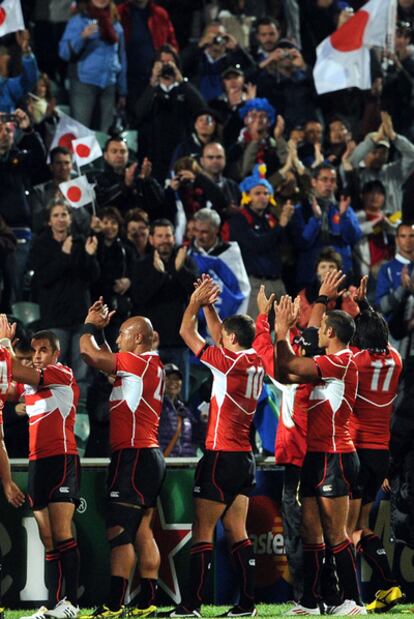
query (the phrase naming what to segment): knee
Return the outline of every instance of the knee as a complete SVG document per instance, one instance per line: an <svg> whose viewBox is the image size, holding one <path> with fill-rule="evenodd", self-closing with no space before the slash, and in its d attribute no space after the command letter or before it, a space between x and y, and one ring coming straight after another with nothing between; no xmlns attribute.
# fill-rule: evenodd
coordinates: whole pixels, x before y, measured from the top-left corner
<svg viewBox="0 0 414 619"><path fill-rule="evenodd" d="M107 515L107 538L112 550L116 547L131 544L133 545L136 537L140 522L142 518L142 509L124 505L116 503L110 503Z"/></svg>

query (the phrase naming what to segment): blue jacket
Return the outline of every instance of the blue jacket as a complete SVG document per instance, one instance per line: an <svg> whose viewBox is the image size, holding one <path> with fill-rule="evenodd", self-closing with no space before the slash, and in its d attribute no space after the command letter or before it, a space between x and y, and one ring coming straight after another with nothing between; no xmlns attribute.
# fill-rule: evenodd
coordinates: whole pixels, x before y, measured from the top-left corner
<svg viewBox="0 0 414 619"><path fill-rule="evenodd" d="M322 233L322 219L311 215L307 220L306 216L309 212L310 206L297 205L292 219L290 228L293 233L295 246L299 251L297 267L297 284L301 287L305 286L313 281L316 262L321 250L328 246L332 246L341 255L343 262L343 271L348 274L352 269L352 246L362 238L363 234L354 211L351 206L340 218L338 206L332 202L327 206L327 237Z"/></svg>
<svg viewBox="0 0 414 619"><path fill-rule="evenodd" d="M22 72L19 76L12 78L8 78L0 77L0 112L12 112L16 109L18 101L26 96L35 85L38 79L38 67L36 59L33 54L29 54L22 57Z"/></svg>
<svg viewBox="0 0 414 619"><path fill-rule="evenodd" d="M69 20L59 44L59 57L68 62L76 63L77 78L81 83L93 85L103 89L111 85L117 84L119 96L127 95L127 83L126 79L127 65L125 46L124 32L120 22L114 22L114 28L119 39L118 43L112 44L102 40L99 32L86 39L81 38L81 33L90 22L89 16L78 14Z"/></svg>
<svg viewBox="0 0 414 619"><path fill-rule="evenodd" d="M402 268L407 264L410 276L414 267L414 263L397 253L395 257L382 265L378 273L375 302L378 309L383 312L386 318L389 318L390 314L397 306L402 299L406 290L401 283L401 276Z"/></svg>

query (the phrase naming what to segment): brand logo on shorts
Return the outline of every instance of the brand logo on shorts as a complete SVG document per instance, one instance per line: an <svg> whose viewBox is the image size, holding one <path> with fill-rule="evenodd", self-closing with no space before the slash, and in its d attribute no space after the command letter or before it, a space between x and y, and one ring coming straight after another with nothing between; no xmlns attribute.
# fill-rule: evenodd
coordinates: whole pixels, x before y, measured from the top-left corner
<svg viewBox="0 0 414 619"><path fill-rule="evenodd" d="M113 491L110 493L110 497L113 498L119 498L119 491Z"/></svg>
<svg viewBox="0 0 414 619"><path fill-rule="evenodd" d="M59 492L62 493L69 494L70 491L69 487L65 486L61 487L60 486Z"/></svg>
<svg viewBox="0 0 414 619"><path fill-rule="evenodd" d="M256 564L256 563L255 559L250 559L249 561L249 565L251 566L255 566Z"/></svg>
<svg viewBox="0 0 414 619"><path fill-rule="evenodd" d="M332 490L332 486L331 484L327 484L322 487L322 490L325 492L331 492Z"/></svg>
<svg viewBox="0 0 414 619"><path fill-rule="evenodd" d="M200 493L201 489L201 487L199 486L194 486L193 491L195 493Z"/></svg>

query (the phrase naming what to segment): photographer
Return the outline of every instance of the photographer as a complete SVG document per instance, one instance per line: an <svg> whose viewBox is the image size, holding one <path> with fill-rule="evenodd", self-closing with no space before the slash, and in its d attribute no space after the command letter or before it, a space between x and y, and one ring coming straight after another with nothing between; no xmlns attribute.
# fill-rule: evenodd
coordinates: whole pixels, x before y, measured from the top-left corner
<svg viewBox="0 0 414 619"><path fill-rule="evenodd" d="M281 39L275 48L260 65L261 69L257 76L257 97L266 97L285 119L287 133L297 125L303 125L309 118L316 118L316 97L311 70L306 66L301 52L297 45L286 39Z"/></svg>
<svg viewBox="0 0 414 619"><path fill-rule="evenodd" d="M163 184L169 172L171 159L177 144L190 135L193 128L193 119L199 111L205 109L206 104L198 91L184 79L178 66L178 58L174 50L168 46L163 46L160 51L154 64L150 83L136 104L135 111L136 127L139 133L139 152L151 160L155 178Z"/></svg>
<svg viewBox="0 0 414 619"><path fill-rule="evenodd" d="M243 71L253 73L255 69L255 64L248 52L241 47L233 36L227 33L225 27L218 21L214 21L207 26L197 45L190 46L183 51L182 60L184 72L197 87L207 102L218 97L223 93L222 74L228 66L239 65Z"/></svg>
<svg viewBox="0 0 414 619"><path fill-rule="evenodd" d="M168 208L169 219L175 221L176 229L176 236L180 244L183 237L185 228L185 223L189 219L199 210L207 207L212 208L220 214L227 208L227 202L225 196L221 190L203 171L201 167L193 157L183 157L176 162L174 168L174 176L165 192L166 204Z"/></svg>
<svg viewBox="0 0 414 619"><path fill-rule="evenodd" d="M159 211L164 200L164 193L158 182L152 177L152 164L146 157L140 166L137 162L129 163L129 151L126 142L119 136L112 136L107 141L104 148L103 156L105 164L102 172L91 174L91 180L96 183L96 197L99 209L109 206L114 206L123 214L134 208L140 208L148 212L151 218L159 217Z"/></svg>

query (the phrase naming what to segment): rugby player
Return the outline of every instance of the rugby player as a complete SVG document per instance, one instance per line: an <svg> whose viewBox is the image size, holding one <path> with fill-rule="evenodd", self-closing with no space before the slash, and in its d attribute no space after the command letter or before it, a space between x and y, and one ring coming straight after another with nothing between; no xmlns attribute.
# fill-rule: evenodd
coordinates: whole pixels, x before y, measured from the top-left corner
<svg viewBox="0 0 414 619"><path fill-rule="evenodd" d="M255 325L250 317L243 315L230 316L221 322L213 306L221 291L208 276L204 275L192 295L182 320L180 334L187 345L213 373L213 383L206 440L206 450L197 467L193 491L195 515L192 530L192 542L190 566L190 585L181 605L168 614L173 617L201 617L200 609L204 599L206 583L212 559L214 530L219 519L222 521L240 584L240 596L238 604L222 616L237 617L255 616L257 612L254 601L254 557L252 544L247 535L246 522L250 494L255 483L255 463L249 438L251 425L263 384L264 370L260 358L252 347L255 334ZM197 314L203 306L209 332L216 344L210 347L197 331Z"/></svg>
<svg viewBox="0 0 414 619"><path fill-rule="evenodd" d="M141 581L141 588L136 607L129 609L129 617L148 617L156 614L155 599L160 557L151 526L156 501L165 477L165 463L158 441L158 429L164 392L165 372L157 352L153 351L153 329L150 320L139 316L131 317L121 325L117 341L119 353L112 353L104 338L103 330L108 324L114 312L109 312L101 298L89 308L80 342L82 356L89 365L108 374L115 374L115 380L110 398L110 438L111 456L107 484L107 536L111 549L111 577L110 590L106 602L90 615L84 615L95 619L109 619L123 616L125 596L129 578L137 557Z"/></svg>

